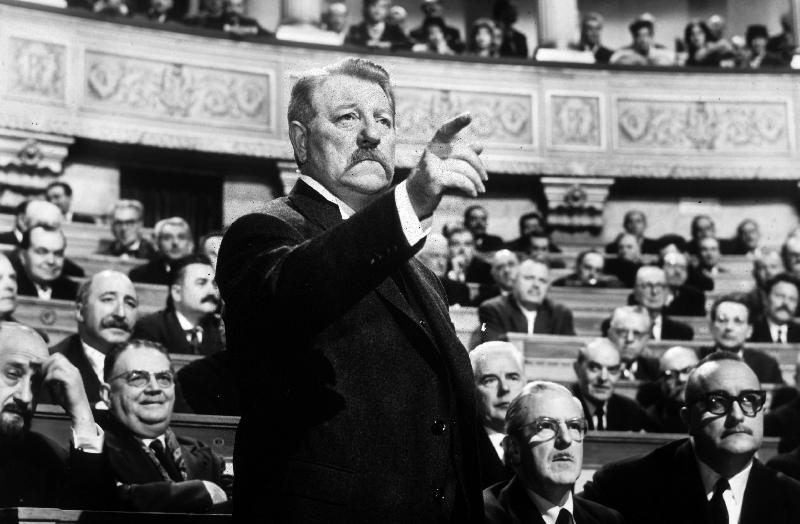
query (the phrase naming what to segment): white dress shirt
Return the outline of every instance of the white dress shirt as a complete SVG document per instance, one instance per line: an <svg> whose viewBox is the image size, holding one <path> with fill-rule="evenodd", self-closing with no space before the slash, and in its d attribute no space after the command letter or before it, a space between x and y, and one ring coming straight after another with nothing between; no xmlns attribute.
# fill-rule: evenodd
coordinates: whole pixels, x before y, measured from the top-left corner
<svg viewBox="0 0 800 524"><path fill-rule="evenodd" d="M527 490L540 514L545 524L555 524L561 510L566 509L572 517L572 522L575 523L574 514L574 505L571 491L568 492L566 501L562 506L556 505L532 491L529 489Z"/></svg>
<svg viewBox="0 0 800 524"><path fill-rule="evenodd" d="M50 300L52 297L52 287L50 286L45 287L38 284L39 283L33 283L37 293L37 298L45 300Z"/></svg>
<svg viewBox="0 0 800 524"><path fill-rule="evenodd" d="M488 427L484 427L494 448L501 461L503 460L504 456L504 449L502 445L506 435L504 433L498 432Z"/></svg>
<svg viewBox="0 0 800 524"><path fill-rule="evenodd" d="M779 325L772 322L771 320L767 319L769 329L772 340L774 342L786 343L788 340L788 324Z"/></svg>
<svg viewBox="0 0 800 524"><path fill-rule="evenodd" d="M104 372L105 354L87 344L82 339L81 342L84 353L88 360L91 366L93 371L98 378L101 384L105 382L104 377ZM107 410L109 407L102 399L93 406L97 409Z"/></svg>
<svg viewBox="0 0 800 524"><path fill-rule="evenodd" d="M537 314L537 310L529 310L519 304L517 304L520 310L526 318L527 322L527 334L532 335L534 332L534 327L535 321Z"/></svg>
<svg viewBox="0 0 800 524"><path fill-rule="evenodd" d="M752 459L743 470L732 477L728 479L730 488L723 493L723 499L727 508L729 524L738 524L741 512L743 497L752 466ZM698 458L697 461L701 478L706 495L706 498L709 502L713 496L714 488L721 476Z"/></svg>
<svg viewBox="0 0 800 524"><path fill-rule="evenodd" d="M661 340L662 336L663 316L659 315L653 320L652 335L652 340Z"/></svg>
<svg viewBox="0 0 800 524"><path fill-rule="evenodd" d="M395 189L395 203L404 235L409 245L413 246L428 235L432 221L432 216L421 221L417 217L409 198L406 186L406 181L402 181ZM338 206L343 221L349 219L355 212L350 206L334 195L317 181L306 175L300 175L299 179L303 181L328 201Z"/></svg>
<svg viewBox="0 0 800 524"><path fill-rule="evenodd" d="M185 332L189 330L197 330L197 335L198 343L202 343L203 337L203 328L199 326L195 326L182 314L175 309L175 313L180 326ZM185 333L185 336L188 342L191 342L191 335Z"/></svg>

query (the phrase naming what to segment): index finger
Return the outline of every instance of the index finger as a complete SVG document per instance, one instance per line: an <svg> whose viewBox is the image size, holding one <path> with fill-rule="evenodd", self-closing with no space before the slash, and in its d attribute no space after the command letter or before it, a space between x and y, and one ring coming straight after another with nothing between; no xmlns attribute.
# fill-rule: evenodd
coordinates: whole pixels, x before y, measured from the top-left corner
<svg viewBox="0 0 800 524"><path fill-rule="evenodd" d="M470 112L465 112L444 123L437 131L431 141L438 142L442 142L447 143L453 140L459 132L471 123L472 119Z"/></svg>

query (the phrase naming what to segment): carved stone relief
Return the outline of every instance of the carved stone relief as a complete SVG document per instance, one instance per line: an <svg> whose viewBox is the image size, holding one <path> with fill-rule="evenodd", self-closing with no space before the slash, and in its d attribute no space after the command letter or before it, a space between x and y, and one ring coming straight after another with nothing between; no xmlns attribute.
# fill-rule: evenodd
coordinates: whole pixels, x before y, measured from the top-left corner
<svg viewBox="0 0 800 524"><path fill-rule="evenodd" d="M422 143L429 141L440 125L451 118L467 110L472 114L473 122L465 131L465 137L477 140L483 143L499 143L507 146L522 145L531 146L535 144L531 121L532 99L531 95L524 95L470 91L461 91L400 86L396 88L397 112L397 126L398 134L403 142Z"/></svg>
<svg viewBox="0 0 800 524"><path fill-rule="evenodd" d="M600 98L596 96L553 95L549 97L550 111L550 145L554 147L564 146L571 147L581 147L598 148L602 146L601 135Z"/></svg>
<svg viewBox="0 0 800 524"><path fill-rule="evenodd" d="M9 94L27 97L37 97L50 99L56 101L63 101L65 94L65 74L66 46L14 37L10 41L11 58Z"/></svg>

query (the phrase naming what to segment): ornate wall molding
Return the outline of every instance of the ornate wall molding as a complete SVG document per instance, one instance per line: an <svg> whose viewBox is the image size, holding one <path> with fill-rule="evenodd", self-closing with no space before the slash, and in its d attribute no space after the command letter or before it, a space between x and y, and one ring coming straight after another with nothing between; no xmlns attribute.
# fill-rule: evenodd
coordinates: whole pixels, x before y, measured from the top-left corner
<svg viewBox="0 0 800 524"><path fill-rule="evenodd" d="M556 91L546 93L548 139L547 143L548 149L559 149L577 151L602 151L605 146L605 136L603 126L603 116L602 93L583 93L564 91Z"/></svg>

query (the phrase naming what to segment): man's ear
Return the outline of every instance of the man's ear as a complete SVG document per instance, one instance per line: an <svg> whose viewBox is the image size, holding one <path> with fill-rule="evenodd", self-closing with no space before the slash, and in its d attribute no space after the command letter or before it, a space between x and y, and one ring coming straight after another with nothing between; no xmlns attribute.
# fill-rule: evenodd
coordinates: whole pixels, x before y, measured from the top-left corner
<svg viewBox="0 0 800 524"><path fill-rule="evenodd" d="M77 301L76 306L76 317L77 321L79 324L84 322L84 318L82 310L83 306L84 305Z"/></svg>
<svg viewBox="0 0 800 524"><path fill-rule="evenodd" d="M179 300L181 291L181 284L177 283L175 283L170 286L169 291L171 297L173 302L173 304L177 302Z"/></svg>
<svg viewBox="0 0 800 524"><path fill-rule="evenodd" d="M110 385L107 383L102 383L100 386L99 394L102 401L110 408L111 405L110 400Z"/></svg>
<svg viewBox="0 0 800 524"><path fill-rule="evenodd" d="M308 149L307 144L308 135L306 126L298 121L292 121L289 125L289 137L292 144L297 161L301 164L305 163L307 159L307 153Z"/></svg>

